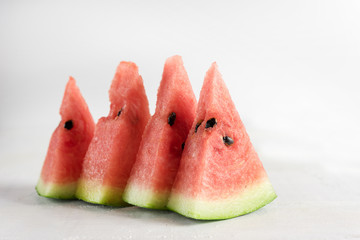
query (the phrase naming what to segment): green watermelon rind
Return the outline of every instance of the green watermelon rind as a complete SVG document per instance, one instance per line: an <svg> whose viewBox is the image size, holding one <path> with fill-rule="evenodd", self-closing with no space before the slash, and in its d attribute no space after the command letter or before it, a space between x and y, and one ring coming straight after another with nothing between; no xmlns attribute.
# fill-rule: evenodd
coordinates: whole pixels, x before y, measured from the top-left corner
<svg viewBox="0 0 360 240"><path fill-rule="evenodd" d="M182 195L178 193L172 193L167 206L169 210L176 212L186 217L201 220L216 220L227 219L250 213L266 205L274 200L277 196L269 180L266 177L266 179L257 184L253 184L252 186L248 186L240 195L230 198L213 201L209 201L191 198Z"/></svg>
<svg viewBox="0 0 360 240"><path fill-rule="evenodd" d="M130 205L123 201L122 198L123 189L107 186L102 185L104 184L93 182L94 181L79 180L78 188L75 195L77 199L90 203L114 207L125 207Z"/></svg>
<svg viewBox="0 0 360 240"><path fill-rule="evenodd" d="M50 183L46 183L40 178L35 188L39 196L56 199L69 200L76 199L75 194L74 194L76 190L77 184L77 182L70 183L64 184Z"/></svg>
<svg viewBox="0 0 360 240"><path fill-rule="evenodd" d="M167 210L166 204L169 196L169 192L157 192L151 189L143 188L132 183L131 187L128 185L125 190L123 196L123 200L128 203L139 207L153 209L163 210Z"/></svg>

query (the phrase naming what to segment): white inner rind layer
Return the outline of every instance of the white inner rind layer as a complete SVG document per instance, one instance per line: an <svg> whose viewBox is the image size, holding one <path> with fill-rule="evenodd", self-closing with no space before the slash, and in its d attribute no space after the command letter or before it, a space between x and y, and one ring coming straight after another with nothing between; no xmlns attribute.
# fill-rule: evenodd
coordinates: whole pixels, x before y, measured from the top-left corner
<svg viewBox="0 0 360 240"><path fill-rule="evenodd" d="M137 185L133 184L127 186L125 190L123 195L123 199L124 201L137 206L146 208L157 209L167 209L167 207L166 207L169 195L169 192L158 192L151 189L147 189Z"/></svg>
<svg viewBox="0 0 360 240"><path fill-rule="evenodd" d="M171 210L190 218L206 220L227 219L246 214L254 211L264 206L274 200L277 196L267 177L258 183L249 186L236 196L225 199L213 200L207 200L188 197L179 193L172 192L167 207Z"/></svg>
<svg viewBox="0 0 360 240"><path fill-rule="evenodd" d="M87 180L79 180L78 189L77 187L76 196L77 198L87 202L104 205L113 206L128 206L128 204L122 200L123 189L108 186L104 186L103 184L93 181Z"/></svg>
<svg viewBox="0 0 360 240"><path fill-rule="evenodd" d="M49 197L47 198L66 199L75 199L75 195L77 184L77 182L70 183L66 184L46 183L40 178L36 187L36 190L40 196Z"/></svg>

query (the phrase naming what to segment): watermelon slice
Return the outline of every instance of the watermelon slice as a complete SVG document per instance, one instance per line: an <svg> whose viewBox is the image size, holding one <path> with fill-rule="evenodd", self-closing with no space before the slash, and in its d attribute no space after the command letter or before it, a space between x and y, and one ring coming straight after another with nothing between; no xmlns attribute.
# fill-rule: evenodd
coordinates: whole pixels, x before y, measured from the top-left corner
<svg viewBox="0 0 360 240"><path fill-rule="evenodd" d="M82 162L94 133L95 124L87 105L78 88L74 79L71 76L66 87L60 110L61 120L58 126L52 135L45 160L36 189L39 195L52 198L65 199L73 199L75 195L77 183L81 172Z"/></svg>
<svg viewBox="0 0 360 240"><path fill-rule="evenodd" d="M182 152L183 145L195 117L196 105L196 99L180 56L175 56L168 58L164 66L163 77L158 92L157 103L155 113L147 125L145 129L135 165L134 166L126 188L123 197L126 202L142 207L160 209L165 209L171 189L178 167Z"/></svg>
<svg viewBox="0 0 360 240"><path fill-rule="evenodd" d="M124 189L132 167L136 159L136 153L137 153L143 131L150 117L148 100L145 93L142 79L135 64L130 62L121 62L117 69L109 91L110 104L110 112L108 116L100 118L96 126L94 137L84 158L83 169L76 195L80 199L93 203L114 206L122 206L127 205L122 199L122 194Z"/></svg>
<svg viewBox="0 0 360 240"><path fill-rule="evenodd" d="M168 203L168 208L185 216L196 219L226 219L245 214L262 207L275 199L276 195L260 160L251 143L248 135L215 63L207 72L201 92L195 120L186 142L179 168Z"/></svg>

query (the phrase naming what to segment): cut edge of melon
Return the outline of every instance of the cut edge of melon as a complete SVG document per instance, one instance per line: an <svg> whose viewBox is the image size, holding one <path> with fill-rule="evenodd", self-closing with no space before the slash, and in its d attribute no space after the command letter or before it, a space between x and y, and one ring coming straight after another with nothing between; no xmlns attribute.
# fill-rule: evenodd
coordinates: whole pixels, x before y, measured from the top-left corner
<svg viewBox="0 0 360 240"><path fill-rule="evenodd" d="M140 207L152 209L166 210L167 208L167 203L169 196L169 192L157 192L151 189L147 189L143 187L133 184L127 186L124 192L123 196L123 200L128 203Z"/></svg>
<svg viewBox="0 0 360 240"><path fill-rule="evenodd" d="M95 204L117 207L122 207L129 206L129 204L123 201L122 198L123 189L118 188L109 186L105 186L102 184L94 181L86 180L79 180L78 187L76 192L75 197L83 201Z"/></svg>
<svg viewBox="0 0 360 240"><path fill-rule="evenodd" d="M42 178L40 178L35 188L38 194L39 195L45 197L57 199L76 199L75 196L76 189L77 185L77 182L67 183L68 184L49 183L45 183Z"/></svg>
<svg viewBox="0 0 360 240"><path fill-rule="evenodd" d="M231 198L212 201L208 201L187 197L180 194L174 193L171 194L167 208L182 215L190 218L202 220L214 220L227 219L250 213L266 205L274 200L277 196L268 178L266 178L260 182L247 187L240 195Z"/></svg>

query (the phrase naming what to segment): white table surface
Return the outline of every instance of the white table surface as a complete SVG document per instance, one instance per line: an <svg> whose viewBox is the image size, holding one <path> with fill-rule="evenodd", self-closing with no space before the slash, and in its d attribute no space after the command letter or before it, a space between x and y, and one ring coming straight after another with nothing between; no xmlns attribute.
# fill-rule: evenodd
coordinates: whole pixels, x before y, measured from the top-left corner
<svg viewBox="0 0 360 240"><path fill-rule="evenodd" d="M155 4L142 1L114 2L64 1L55 4L48 1L0 1L0 239L193 239L360 239L360 8L359 1L257 1L253 2L229 1L159 1ZM174 54L182 55L195 93L198 98L205 73L212 61L217 61L233 99L278 195L274 202L251 214L224 221L194 221L171 212L141 209L136 207L120 208L101 207L78 201L59 201L38 197L34 188L38 179L51 134L60 120L58 113L64 88L69 74L75 77L95 119L108 114L108 101L107 92L117 64L122 60L131 60L136 62L143 77L152 112L154 112L156 93L165 59Z"/></svg>
<svg viewBox="0 0 360 240"><path fill-rule="evenodd" d="M26 171L32 168L31 163L23 161L22 166L11 166L1 169L0 188L1 193L0 202L1 225L0 239L151 239L261 239L360 239L359 223L360 211L360 188L354 188L360 181L359 170L343 169L329 169L323 166L314 164L293 164L280 161L269 161L266 167L279 196L274 202L257 211L247 215L228 220L218 221L195 221L171 212L143 209L135 207L119 208L112 208L93 205L78 201L60 201L39 197L34 190L34 185L36 181L36 171ZM22 176L16 176L20 172Z"/></svg>

